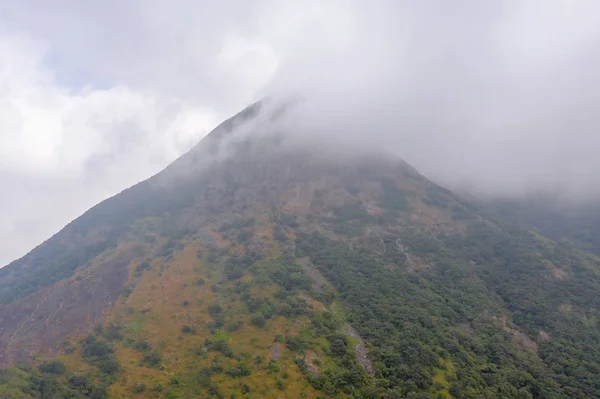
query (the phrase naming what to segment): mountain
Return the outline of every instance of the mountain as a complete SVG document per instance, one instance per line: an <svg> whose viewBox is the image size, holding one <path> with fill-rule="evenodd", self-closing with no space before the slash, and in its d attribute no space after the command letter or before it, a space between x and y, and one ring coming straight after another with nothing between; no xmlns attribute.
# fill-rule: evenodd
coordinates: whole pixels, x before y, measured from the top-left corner
<svg viewBox="0 0 600 399"><path fill-rule="evenodd" d="M559 201L547 196L529 196L531 197L496 200L485 199L481 201L488 217L500 219L519 227L538 232L556 241L566 241L579 248L600 255L600 206L594 201Z"/></svg>
<svg viewBox="0 0 600 399"><path fill-rule="evenodd" d="M0 374L0 398L194 398L198 397L245 398L600 398L600 335L598 316L600 305L600 257L563 239L559 241L488 216L487 209L431 182L401 160L377 153L338 151L329 144L300 139L275 122L287 111L255 104L222 124L190 151L159 174L95 206L24 257L0 270L0 354L4 369Z"/></svg>

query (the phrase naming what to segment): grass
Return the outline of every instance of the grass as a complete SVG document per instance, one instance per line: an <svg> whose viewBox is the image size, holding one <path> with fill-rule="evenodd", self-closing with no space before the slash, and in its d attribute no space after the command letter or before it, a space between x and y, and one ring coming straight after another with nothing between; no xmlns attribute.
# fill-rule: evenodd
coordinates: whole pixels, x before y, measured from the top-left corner
<svg viewBox="0 0 600 399"><path fill-rule="evenodd" d="M445 388L438 390L434 390L435 393L439 393L445 398L452 398L448 391L450 383L448 381L447 376L454 374L454 367L450 360L442 359L439 360L441 368L436 368L433 376L432 377L432 383L438 383Z"/></svg>
<svg viewBox="0 0 600 399"><path fill-rule="evenodd" d="M159 384L164 388L163 395L167 387L177 392L183 397L204 397L209 395L192 377L194 370L210 366L215 356L225 370L242 363L251 369L251 375L243 377L233 377L225 373L212 375L212 380L227 397L233 394L242 397L242 383L251 387L250 397L314 398L318 395L294 363L295 353L288 350L283 343L279 344L279 357L277 361L280 371L276 373L267 373L266 366L277 335L299 334L309 321L305 315L294 320L279 316L268 319L264 328L252 327L245 303L227 293L236 283L224 280L218 268L210 272L196 256L197 247L189 243L183 250L174 252L173 257L168 260L159 259L152 262L152 268L135 277L132 265L131 282L135 278L137 282L134 289L127 298L121 298L106 316L105 325L112 321L123 326L124 341L113 341L116 357L122 369L109 388L110 398L153 398L158 396L150 388ZM244 322L236 331L230 332L220 327L212 336L207 326L212 320L206 309L212 302L219 302L225 311L226 320L240 320ZM158 368L140 367L140 361L145 353L126 346L126 341L135 341L145 339L162 355L162 365ZM228 358L217 352L211 351L204 355L198 352L206 339L224 339L234 351L234 358ZM280 289L274 284L256 285L249 274L240 279L251 285L250 294L256 298L268 298L274 303L278 302L272 295ZM81 372L91 371L90 365L82 361L77 350L72 353L58 355L70 371ZM195 334L180 334L183 324L192 325L198 330ZM143 383L146 387L145 391L133 394L134 383ZM179 385L168 385L175 375L182 381ZM220 283L220 290L214 293L210 287L216 282ZM277 381L283 381L285 386L284 392L277 388ZM206 281L203 285L192 284L200 277ZM314 348L320 359L325 358L320 348ZM259 356L264 360L259 364L254 361ZM79 337L74 337L70 342L77 342ZM275 248L272 253L278 254L279 250Z"/></svg>

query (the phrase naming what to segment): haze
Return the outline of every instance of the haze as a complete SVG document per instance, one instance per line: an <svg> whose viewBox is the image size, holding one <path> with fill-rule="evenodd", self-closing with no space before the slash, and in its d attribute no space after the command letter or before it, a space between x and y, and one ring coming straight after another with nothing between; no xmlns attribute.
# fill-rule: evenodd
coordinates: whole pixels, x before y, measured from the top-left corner
<svg viewBox="0 0 600 399"><path fill-rule="evenodd" d="M216 2L141 0L93 2L0 0L0 184L4 189L0 201L0 265L19 257L96 203L157 172L194 145L218 123L263 96L301 95L306 99L289 120L300 134L323 136L330 143L346 143L345 148L379 148L396 152L428 177L454 188L464 188L498 196L517 196L539 191L561 192L578 199L595 199L600 193L599 157L600 141L600 3L593 0L508 0L500 2L462 1L320 1L234 0Z"/></svg>

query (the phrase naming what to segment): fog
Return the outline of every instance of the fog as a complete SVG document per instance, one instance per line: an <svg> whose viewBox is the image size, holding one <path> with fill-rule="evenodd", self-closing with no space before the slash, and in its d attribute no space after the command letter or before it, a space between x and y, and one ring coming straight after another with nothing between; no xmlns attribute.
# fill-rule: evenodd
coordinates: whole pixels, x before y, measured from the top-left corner
<svg viewBox="0 0 600 399"><path fill-rule="evenodd" d="M521 196L544 191L573 199L596 200L600 194L600 157L595 156L600 146L600 3L594 0L508 0L500 2L461 1L339 0L324 1L230 0L217 2L134 0L95 3L61 0L55 2L3 0L0 4L0 183L5 193L0 200L0 265L20 256L96 203L161 170L191 148L217 124L249 104L266 96L276 99L300 96L304 100L285 116L285 124L299 137L318 138L335 150L378 149L398 154L428 177L449 187L492 196Z"/></svg>
<svg viewBox="0 0 600 399"><path fill-rule="evenodd" d="M378 146L395 151L429 177L455 188L465 188L493 196L517 196L542 191L581 199L600 195L600 159L594 155L600 148L600 69L600 5L596 2L506 2L491 8L487 2L431 3L388 3L389 8L368 7L361 11L361 30L349 48L333 54L312 54L275 77L272 91L292 88L304 93L306 98L295 124L299 131L335 136L342 141L352 142L360 147Z"/></svg>

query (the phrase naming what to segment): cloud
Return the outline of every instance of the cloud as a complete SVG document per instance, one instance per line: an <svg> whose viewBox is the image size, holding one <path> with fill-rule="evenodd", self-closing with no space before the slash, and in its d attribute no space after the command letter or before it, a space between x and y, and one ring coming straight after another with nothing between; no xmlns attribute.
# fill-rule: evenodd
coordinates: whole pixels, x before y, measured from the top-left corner
<svg viewBox="0 0 600 399"><path fill-rule="evenodd" d="M471 1L445 2L391 2L355 3L347 9L352 21L348 47L333 45L333 56L327 51L300 53L309 57L282 65L270 88L274 94L296 89L308 99L293 124L296 130L362 146L392 149L428 176L454 188L468 187L491 195L520 195L538 191L562 192L581 199L600 196L600 177L595 149L600 148L600 116L596 111L600 101L600 73L595 66L600 60L600 5L595 1L568 2L527 0L491 4ZM295 76L305 77L299 84Z"/></svg>
<svg viewBox="0 0 600 399"><path fill-rule="evenodd" d="M194 1L138 0L96 2L7 0L0 3L0 184L10 192L0 199L0 239L7 244L0 252L0 264L25 252L93 204L160 170L189 148L213 126L250 103L266 95L287 97L299 93L306 99L289 118L296 134L322 138L333 146L393 150L429 177L452 187L468 187L495 195L518 195L538 190L555 190L583 198L600 196L599 160L594 151L600 146L598 105L600 101L600 51L600 3L594 0L508 0L494 3L474 1L333 0L329 1L229 0L207 4Z"/></svg>
<svg viewBox="0 0 600 399"><path fill-rule="evenodd" d="M0 40L0 179L4 193L0 203L0 213L3 223L0 234L4 249L0 255L0 263L5 263L41 241L99 201L157 172L193 145L219 122L219 117L213 110L150 92L137 91L125 85L120 85L107 89L95 89L91 86L75 91L58 83L53 72L43 63L49 47L45 44L22 36L1 35Z"/></svg>

